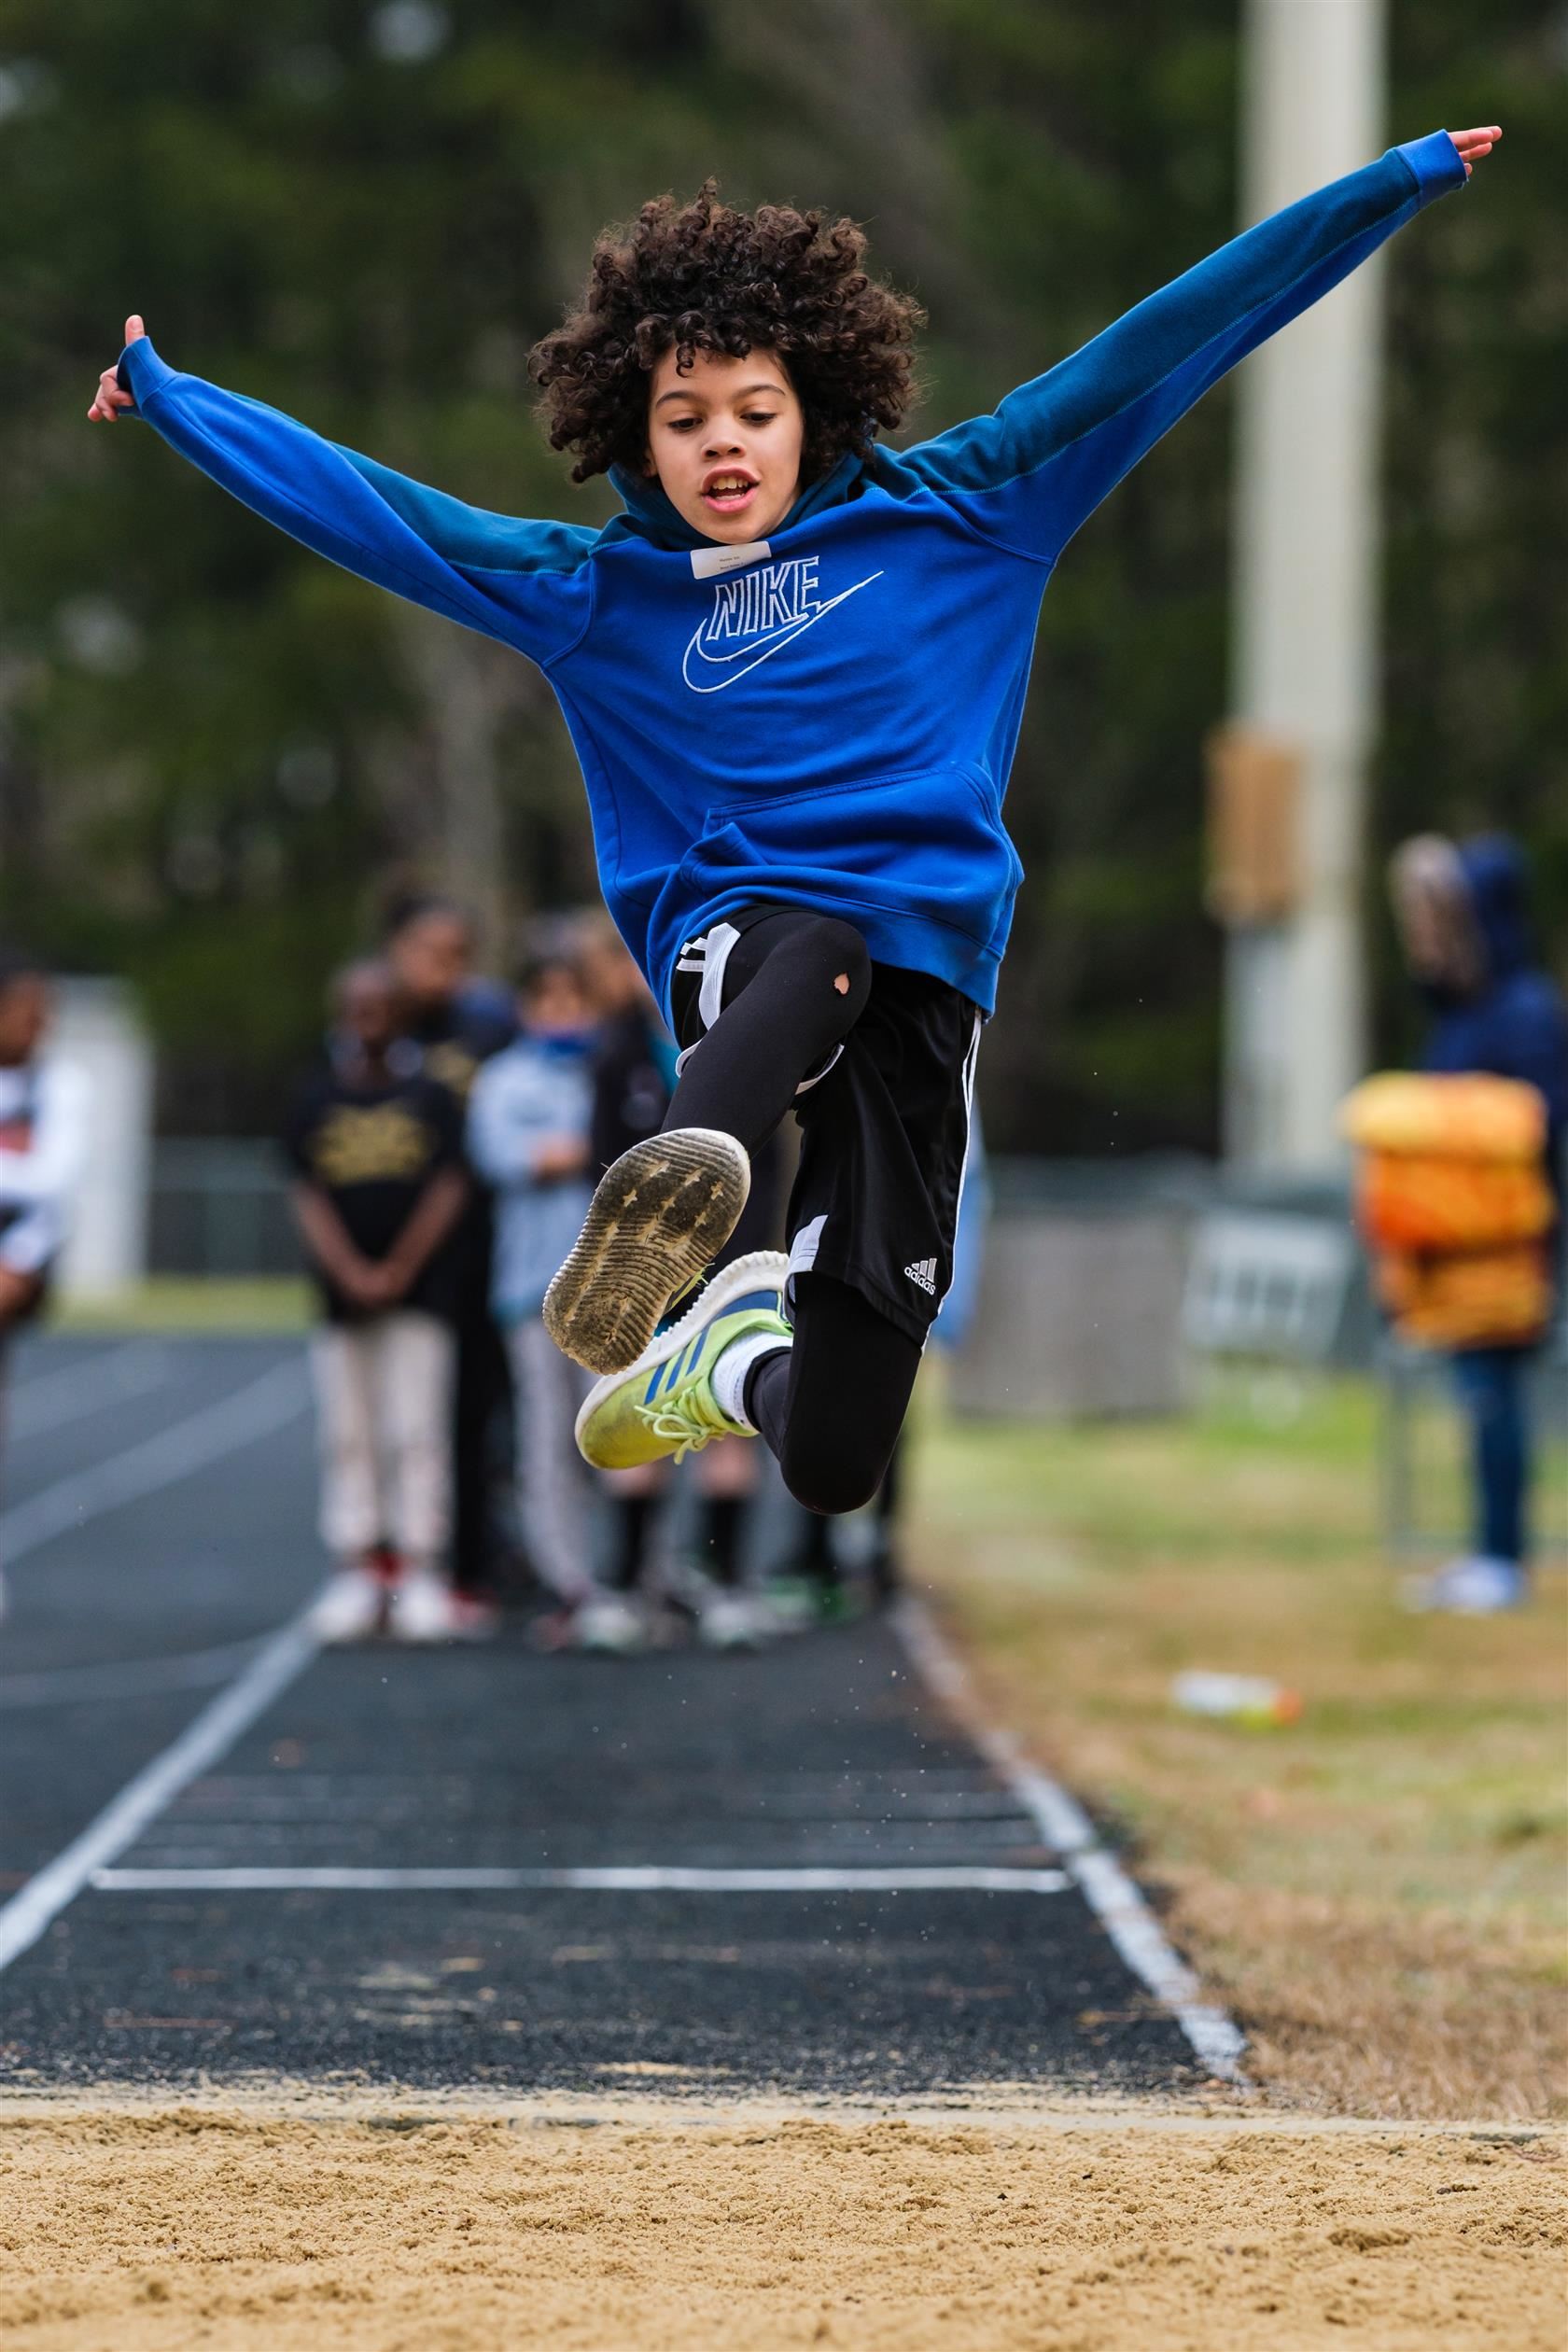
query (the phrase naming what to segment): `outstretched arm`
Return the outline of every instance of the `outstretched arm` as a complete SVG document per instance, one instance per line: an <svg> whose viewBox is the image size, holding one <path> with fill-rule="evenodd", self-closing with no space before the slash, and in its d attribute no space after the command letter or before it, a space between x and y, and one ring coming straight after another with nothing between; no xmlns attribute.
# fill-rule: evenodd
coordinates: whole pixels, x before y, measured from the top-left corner
<svg viewBox="0 0 1568 2352"><path fill-rule="evenodd" d="M512 519L463 504L326 440L275 410L168 368L158 356L138 315L126 320L126 348L118 368L103 371L89 421L110 422L130 410L143 416L171 445L258 513L344 568L547 663L574 643L586 621L589 588L584 561L596 535L585 527Z"/></svg>
<svg viewBox="0 0 1568 2352"><path fill-rule="evenodd" d="M1455 134L1440 132L1391 152L1257 225L1148 299L1057 367L1009 395L992 414L973 420L894 460L960 509L982 535L1048 565L1096 506L1183 413L1239 360L1338 283L1429 201L1463 184L1502 134L1496 126Z"/></svg>

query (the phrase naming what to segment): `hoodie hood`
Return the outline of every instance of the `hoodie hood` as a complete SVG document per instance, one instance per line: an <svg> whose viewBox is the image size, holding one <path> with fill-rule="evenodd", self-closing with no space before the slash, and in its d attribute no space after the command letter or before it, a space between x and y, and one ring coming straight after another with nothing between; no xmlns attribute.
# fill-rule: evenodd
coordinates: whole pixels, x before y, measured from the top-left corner
<svg viewBox="0 0 1568 2352"><path fill-rule="evenodd" d="M1486 949L1488 984L1495 985L1528 966L1531 959L1525 862L1515 842L1502 833L1476 837L1459 846L1459 863Z"/></svg>
<svg viewBox="0 0 1568 2352"><path fill-rule="evenodd" d="M667 551L684 552L723 544L699 530L682 517L655 478L636 474L617 465L609 469L609 480L624 503L624 513L612 519L604 535L606 543L631 535ZM805 491L774 531L768 534L769 539L829 508L847 503L858 495L866 462L852 453L844 455L831 470Z"/></svg>

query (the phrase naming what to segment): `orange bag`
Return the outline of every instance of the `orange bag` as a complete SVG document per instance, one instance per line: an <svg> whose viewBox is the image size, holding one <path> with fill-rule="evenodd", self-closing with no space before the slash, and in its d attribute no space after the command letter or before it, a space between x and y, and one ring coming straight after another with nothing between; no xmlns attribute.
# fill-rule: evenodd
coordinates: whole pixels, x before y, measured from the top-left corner
<svg viewBox="0 0 1568 2352"><path fill-rule="evenodd" d="M1541 1169L1512 1163L1370 1152L1363 1156L1355 1186L1358 1228L1373 1246L1405 1251L1465 1252L1540 1240L1553 1226L1556 1205Z"/></svg>
<svg viewBox="0 0 1568 2352"><path fill-rule="evenodd" d="M1532 1344L1543 1336L1550 1315L1553 1295L1547 1254L1539 1246L1527 1245L1512 1249L1492 1249L1463 1254L1423 1255L1381 1250L1374 1254L1374 1274L1379 1297L1403 1339L1426 1348L1453 1349Z"/></svg>
<svg viewBox="0 0 1568 2352"><path fill-rule="evenodd" d="M1557 1211L1544 1168L1547 1106L1536 1089L1519 1082L1482 1074L1432 1075L1388 1073L1366 1081L1348 1097L1341 1113L1342 1130L1359 1150L1354 1203L1357 1224L1373 1254L1378 1294L1403 1337L1420 1345L1454 1348L1529 1343L1542 1335L1550 1315L1552 1293L1546 1245Z"/></svg>
<svg viewBox="0 0 1568 2352"><path fill-rule="evenodd" d="M1341 1132L1356 1146L1404 1155L1539 1163L1545 1152L1547 1130L1546 1101L1537 1088L1526 1083L1483 1073L1436 1074L1395 1072L1379 1074L1361 1083L1346 1099L1340 1113Z"/></svg>

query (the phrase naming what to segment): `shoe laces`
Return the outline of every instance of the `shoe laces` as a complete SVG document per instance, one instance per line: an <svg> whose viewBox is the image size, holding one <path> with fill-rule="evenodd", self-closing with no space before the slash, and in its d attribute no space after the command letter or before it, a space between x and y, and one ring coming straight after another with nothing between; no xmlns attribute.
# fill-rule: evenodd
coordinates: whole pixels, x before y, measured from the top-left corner
<svg viewBox="0 0 1568 2352"><path fill-rule="evenodd" d="M686 1392L653 1405L640 1404L634 1408L637 1416L657 1438L675 1447L674 1458L678 1463L719 1437L735 1434L735 1426L717 1403L707 1382L695 1383Z"/></svg>

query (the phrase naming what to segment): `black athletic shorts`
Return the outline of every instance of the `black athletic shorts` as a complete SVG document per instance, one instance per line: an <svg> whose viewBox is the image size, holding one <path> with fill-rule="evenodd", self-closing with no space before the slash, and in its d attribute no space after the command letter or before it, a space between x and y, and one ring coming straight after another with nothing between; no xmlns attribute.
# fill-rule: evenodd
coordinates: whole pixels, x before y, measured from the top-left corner
<svg viewBox="0 0 1568 2352"><path fill-rule="evenodd" d="M874 962L868 1004L829 1063L798 1088L794 1113L803 1133L801 1155L786 1217L791 1275L814 1269L854 1288L903 1332L922 1347L952 1280L959 1202L968 1149L976 1059L984 1016L974 1003L944 981L913 970ZM794 909L764 902L732 914L704 936L701 973L678 972L672 992L679 1045L693 1047L737 992L729 958L736 941L757 922Z"/></svg>

